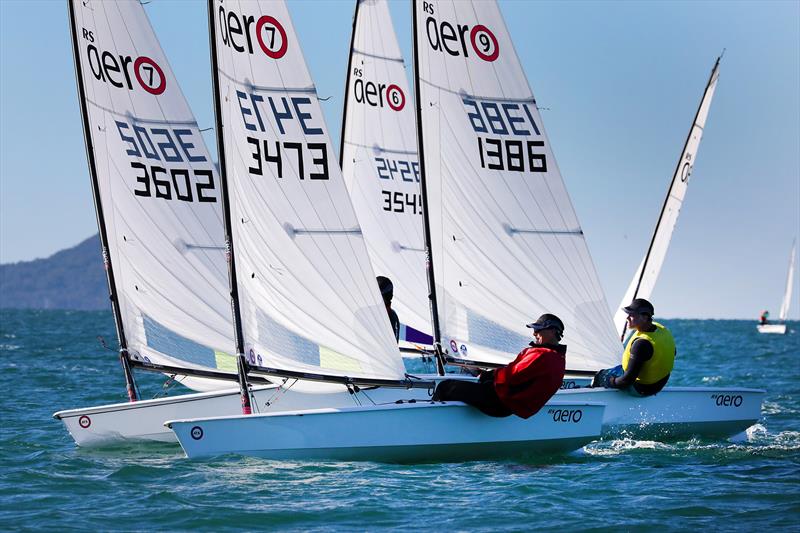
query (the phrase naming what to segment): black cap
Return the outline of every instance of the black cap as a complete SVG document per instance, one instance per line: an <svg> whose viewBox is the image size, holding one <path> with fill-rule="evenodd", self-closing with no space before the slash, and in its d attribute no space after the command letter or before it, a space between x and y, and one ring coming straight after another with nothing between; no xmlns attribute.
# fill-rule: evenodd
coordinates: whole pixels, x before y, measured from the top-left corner
<svg viewBox="0 0 800 533"><path fill-rule="evenodd" d="M390 279L384 276L377 276L376 279L378 283L380 291L383 297L391 299L393 295L393 284Z"/></svg>
<svg viewBox="0 0 800 533"><path fill-rule="evenodd" d="M528 328L532 328L535 332L550 328L556 329L561 336L563 333L565 328L563 322L556 315L545 313L539 317L536 321L527 325Z"/></svg>
<svg viewBox="0 0 800 533"><path fill-rule="evenodd" d="M622 310L629 314L647 314L653 317L654 313L654 307L648 300L640 298L636 298L627 306L622 308Z"/></svg>

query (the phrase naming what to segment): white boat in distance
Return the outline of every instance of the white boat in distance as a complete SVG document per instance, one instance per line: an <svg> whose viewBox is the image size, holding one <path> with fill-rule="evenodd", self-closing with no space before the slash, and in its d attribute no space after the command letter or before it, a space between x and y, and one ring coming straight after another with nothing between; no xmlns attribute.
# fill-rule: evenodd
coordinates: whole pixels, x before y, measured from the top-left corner
<svg viewBox="0 0 800 533"><path fill-rule="evenodd" d="M789 261L789 265L785 289L777 323L757 324L758 333L779 334L786 334L786 320L791 303L793 281L795 265L796 249L796 239L792 245Z"/></svg>

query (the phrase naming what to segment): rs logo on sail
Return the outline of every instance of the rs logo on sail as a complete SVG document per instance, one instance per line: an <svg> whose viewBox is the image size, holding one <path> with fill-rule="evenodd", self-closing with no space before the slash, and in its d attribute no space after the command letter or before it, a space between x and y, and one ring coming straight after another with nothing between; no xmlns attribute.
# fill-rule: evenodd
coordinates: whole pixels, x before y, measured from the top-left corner
<svg viewBox="0 0 800 533"><path fill-rule="evenodd" d="M447 53L452 56L470 57L470 48L481 59L487 62L492 62L499 58L499 44L493 32L485 26L479 24L471 27L464 24L452 24L446 21L439 22L435 17L434 2L422 2L422 10L430 15L425 22L426 32L429 44L433 50Z"/></svg>
<svg viewBox="0 0 800 533"><path fill-rule="evenodd" d="M405 95L401 88L396 84L377 83L363 79L363 68L355 67L352 73L354 78L353 87L353 95L357 103L366 104L372 107L378 107L383 108L384 104L394 111L399 111L403 109L406 101Z"/></svg>
<svg viewBox="0 0 800 533"><path fill-rule="evenodd" d="M108 51L100 51L94 43L95 39L93 31L82 28L83 39L89 42L86 48L86 55L90 70L95 79L118 88L126 88L130 91L134 90L130 71L133 64L133 74L138 84L147 92L154 95L161 95L166 90L166 78L162 69L152 58L141 56L135 59L131 56L120 54L116 55Z"/></svg>

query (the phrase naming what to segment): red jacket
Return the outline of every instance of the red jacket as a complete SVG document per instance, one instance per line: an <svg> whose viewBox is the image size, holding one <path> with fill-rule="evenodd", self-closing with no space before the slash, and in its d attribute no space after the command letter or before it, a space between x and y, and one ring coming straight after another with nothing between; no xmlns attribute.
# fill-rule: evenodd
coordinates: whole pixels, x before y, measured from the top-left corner
<svg viewBox="0 0 800 533"><path fill-rule="evenodd" d="M522 418L526 419L537 413L546 402L558 391L562 384L565 372L565 363L566 345L533 345L521 351L512 363L495 371L494 380L494 387L498 397L514 414Z"/></svg>

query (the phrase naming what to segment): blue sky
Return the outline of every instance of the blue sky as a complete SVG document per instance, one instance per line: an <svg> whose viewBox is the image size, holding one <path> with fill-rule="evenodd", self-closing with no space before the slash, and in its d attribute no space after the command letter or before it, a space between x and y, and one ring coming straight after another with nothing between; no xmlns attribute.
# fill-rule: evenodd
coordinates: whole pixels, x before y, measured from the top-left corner
<svg viewBox="0 0 800 533"><path fill-rule="evenodd" d="M559 164L578 213L610 304L615 307L647 246L672 173L715 58L725 48L720 80L677 229L653 298L657 313L665 317L753 318L765 307L776 313L782 295L791 240L800 233L800 2L555 2L501 1L501 6L538 103ZM0 1L0 263L46 257L96 232L73 70L65 1ZM331 98L322 105L337 148L353 1L291 1L290 9L320 96ZM205 1L154 0L145 7L201 127L213 126ZM391 4L395 25L410 67L410 6L406 1ZM800 317L797 280L790 317Z"/></svg>

